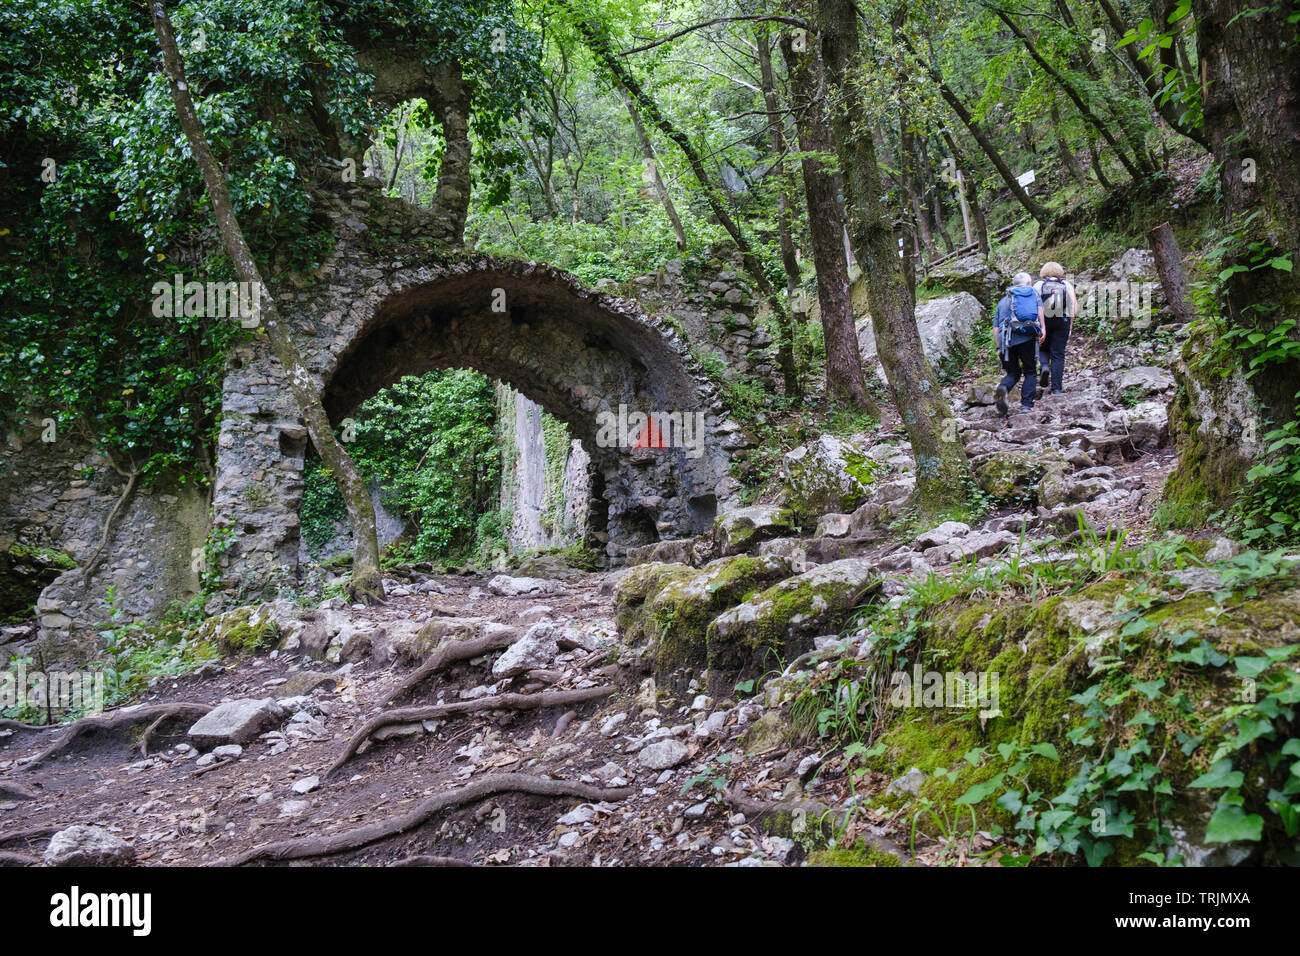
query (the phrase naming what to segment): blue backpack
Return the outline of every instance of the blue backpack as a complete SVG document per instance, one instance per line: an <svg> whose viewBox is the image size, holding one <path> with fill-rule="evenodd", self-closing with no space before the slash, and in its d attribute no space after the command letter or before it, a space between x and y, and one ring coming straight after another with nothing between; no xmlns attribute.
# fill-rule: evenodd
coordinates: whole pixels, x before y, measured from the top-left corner
<svg viewBox="0 0 1300 956"><path fill-rule="evenodd" d="M1003 332L1001 339L1004 346L1018 344L1031 339L1037 339L1041 331L1038 319L1039 308L1042 300L1037 292L1030 286L1014 286L1009 289L1004 301L1008 308L999 308L999 327Z"/></svg>

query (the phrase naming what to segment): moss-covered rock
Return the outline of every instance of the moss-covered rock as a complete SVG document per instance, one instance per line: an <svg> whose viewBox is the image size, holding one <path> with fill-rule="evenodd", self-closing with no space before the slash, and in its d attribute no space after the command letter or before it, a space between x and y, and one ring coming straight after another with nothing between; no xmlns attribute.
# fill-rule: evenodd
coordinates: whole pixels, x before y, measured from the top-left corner
<svg viewBox="0 0 1300 956"><path fill-rule="evenodd" d="M872 464L859 449L831 435L822 435L815 442L793 449L782 457L782 472L786 501L797 516L808 523L829 512L845 513L853 511L866 500L873 478Z"/></svg>
<svg viewBox="0 0 1300 956"><path fill-rule="evenodd" d="M1038 483L1047 468L1047 463L1042 456L1026 454L992 455L974 465L974 470L979 486L999 504L1019 503L1024 504L1036 503L1038 494Z"/></svg>
<svg viewBox="0 0 1300 956"><path fill-rule="evenodd" d="M820 566L780 582L741 604L718 615L710 624L706 634L707 656L711 678L733 675L756 674L805 650L812 636L837 632L864 598L879 585L879 577L873 564L863 558L848 558Z"/></svg>
<svg viewBox="0 0 1300 956"><path fill-rule="evenodd" d="M764 711L761 717L748 728L742 738L741 743L746 754L757 754L789 745L793 735L792 725L788 717L779 709Z"/></svg>
<svg viewBox="0 0 1300 956"><path fill-rule="evenodd" d="M985 308L992 306L1000 296L1007 284L1006 278L990 265L984 257L973 254L956 259L933 270L918 286L918 290L949 290L953 292L965 292L972 296Z"/></svg>
<svg viewBox="0 0 1300 956"><path fill-rule="evenodd" d="M1168 417L1169 433L1179 452L1178 464L1165 483L1164 495L1172 510L1184 516L1179 523L1190 526L1201 523L1209 513L1233 504L1254 461L1263 453L1260 402L1231 349L1205 329L1191 336L1184 345L1181 363L1174 369L1177 389Z"/></svg>
<svg viewBox="0 0 1300 956"><path fill-rule="evenodd" d="M904 865L898 856L860 842L850 847L817 850L808 855L807 865L814 867L896 867Z"/></svg>
<svg viewBox="0 0 1300 956"><path fill-rule="evenodd" d="M657 670L665 672L677 667L701 665L706 661L705 633L709 624L718 613L736 604L755 592L790 574L790 561L774 556L752 557L745 554L714 560L693 575L661 576L657 593L648 596L642 606L656 637L653 654Z"/></svg>
<svg viewBox="0 0 1300 956"><path fill-rule="evenodd" d="M278 634L278 627L270 605L240 607L208 619L190 633L196 644L210 646L223 656L251 655L274 644Z"/></svg>
<svg viewBox="0 0 1300 956"><path fill-rule="evenodd" d="M759 505L750 507L734 509L719 516L714 522L714 540L718 553L724 557L753 550L760 542L774 538L789 536L796 531L795 516L791 509L772 505Z"/></svg>
<svg viewBox="0 0 1300 956"><path fill-rule="evenodd" d="M685 564L665 563L656 562L634 566L622 572L619 576L614 590L616 621L620 633L632 643L653 636L654 630L651 626L649 608L645 606L648 599L654 596L667 582L696 574L697 570Z"/></svg>

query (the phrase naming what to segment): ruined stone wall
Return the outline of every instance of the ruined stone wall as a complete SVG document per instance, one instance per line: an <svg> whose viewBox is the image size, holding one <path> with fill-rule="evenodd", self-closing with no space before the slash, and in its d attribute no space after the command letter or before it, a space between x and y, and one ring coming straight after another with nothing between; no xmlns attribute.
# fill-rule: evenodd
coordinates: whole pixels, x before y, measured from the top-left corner
<svg viewBox="0 0 1300 956"><path fill-rule="evenodd" d="M208 518L207 490L195 484L138 485L115 516L101 559L87 582L81 568L91 560L103 539L105 522L127 484L87 436L57 433L34 421L7 436L0 452L0 538L6 539L5 548L43 549L64 554L76 567L64 571L42 591L37 602L38 630L21 624L0 632L0 661L13 656L41 656L47 663L83 659L100 650L99 632L110 622L109 592L126 620L158 620L173 601L184 601L199 591L197 556L202 553Z"/></svg>
<svg viewBox="0 0 1300 956"><path fill-rule="evenodd" d="M276 289L282 311L292 323L308 375L337 426L365 399L402 376L438 368L471 367L507 383L562 421L592 456L593 490L604 506L593 510L592 532L616 561L628 548L663 538L690 535L709 527L720 505L734 498L738 485L729 475L730 452L741 443L738 426L729 420L716 388L691 357L680 322L650 315L628 299L587 289L567 274L536 263L446 253L412 240L425 228L423 211L380 197L368 186L343 187L327 215L339 240L333 255L301 289ZM296 574L303 457L306 439L280 369L265 342L255 339L234 354L226 383L214 503L215 523L238 531L223 559L227 595L233 598L271 591ZM599 446L597 418L620 407L702 413L704 445L698 457L681 448L638 449Z"/></svg>
<svg viewBox="0 0 1300 956"><path fill-rule="evenodd" d="M759 319L761 303L745 273L741 256L733 247L719 247L694 256L666 261L655 273L637 277L621 286L611 282L608 287L633 297L648 310L662 315L683 333L694 348L719 354L730 372L755 376L770 381L774 374L774 351L772 338ZM606 286L603 279L598 288Z"/></svg>

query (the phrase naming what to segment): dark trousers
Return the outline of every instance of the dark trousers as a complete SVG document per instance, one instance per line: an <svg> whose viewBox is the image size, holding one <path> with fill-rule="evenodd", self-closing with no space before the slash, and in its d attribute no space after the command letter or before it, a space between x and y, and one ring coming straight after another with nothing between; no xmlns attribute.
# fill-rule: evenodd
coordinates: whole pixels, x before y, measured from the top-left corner
<svg viewBox="0 0 1300 956"><path fill-rule="evenodd" d="M1038 382L1037 368L1036 341L1032 339L1016 345L1009 346L1002 361L1002 368L1007 373L1000 384L1009 394L1023 375L1024 381L1021 392L1021 403L1026 407L1032 407Z"/></svg>
<svg viewBox="0 0 1300 956"><path fill-rule="evenodd" d="M1041 374L1042 380L1050 380L1051 392L1056 393L1062 391L1063 376L1066 346L1070 331L1070 320L1050 319L1047 322L1046 337L1039 349L1039 358L1042 370Z"/></svg>

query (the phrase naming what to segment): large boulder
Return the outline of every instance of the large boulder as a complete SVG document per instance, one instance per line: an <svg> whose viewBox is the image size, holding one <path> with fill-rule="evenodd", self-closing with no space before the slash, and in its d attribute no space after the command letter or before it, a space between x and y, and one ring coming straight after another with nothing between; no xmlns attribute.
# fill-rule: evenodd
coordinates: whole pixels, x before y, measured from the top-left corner
<svg viewBox="0 0 1300 956"><path fill-rule="evenodd" d="M498 679L513 677L535 669L547 667L559 653L558 636L562 631L550 622L540 622L531 626L524 636L509 646L492 664L492 675Z"/></svg>
<svg viewBox="0 0 1300 956"><path fill-rule="evenodd" d="M671 563L697 565L701 564L703 556L711 547L711 542L706 536L699 538L693 538L661 541L633 548L628 551L626 557L626 564L630 566L652 563Z"/></svg>
<svg viewBox="0 0 1300 956"><path fill-rule="evenodd" d="M926 549L923 554L926 561L932 566L962 560L990 557L1018 544L1020 539L1016 533L1009 531L990 531L974 533L953 539L947 544Z"/></svg>
<svg viewBox="0 0 1300 956"><path fill-rule="evenodd" d="M833 436L824 434L813 443L797 447L783 456L782 465L786 501L797 516L806 520L831 512L851 512L867 498L873 475L872 463L854 446Z"/></svg>
<svg viewBox="0 0 1300 956"><path fill-rule="evenodd" d="M284 708L272 697L262 699L239 699L220 704L197 721L188 731L189 740L196 748L203 749L228 744L248 744L260 734L275 727L285 716Z"/></svg>
<svg viewBox="0 0 1300 956"><path fill-rule="evenodd" d="M652 638L654 642L654 658L657 669L663 674L676 667L703 664L706 660L705 635L708 625L718 613L791 573L790 560L781 557L740 555L715 560L693 575L665 579L661 589L644 603L638 627L630 627L627 636L631 638Z"/></svg>
<svg viewBox="0 0 1300 956"><path fill-rule="evenodd" d="M1170 434L1178 448L1178 465L1164 487L1165 500L1203 513L1232 505L1239 493L1249 469L1265 450L1263 407L1251 384L1208 331L1196 332L1184 346L1180 362L1174 369L1178 387L1170 412Z"/></svg>
<svg viewBox="0 0 1300 956"><path fill-rule="evenodd" d="M828 563L782 581L739 605L718 615L706 631L707 657L711 680L717 684L725 677L742 673L759 673L806 650L813 636L837 632L867 595L879 586L880 580L874 564L867 559L854 557Z"/></svg>
<svg viewBox="0 0 1300 956"><path fill-rule="evenodd" d="M985 307L979 299L965 292L933 299L917 304L915 315L923 349L932 367L938 368L962 360L970 346L972 330L978 322L986 320ZM874 368L883 380L883 369L876 359L876 344L870 316L866 316L856 324L859 347L866 368Z"/></svg>
<svg viewBox="0 0 1300 956"><path fill-rule="evenodd" d="M1153 254L1149 249L1135 248L1129 248L1109 266L1109 274L1112 279L1121 280L1135 278L1147 278L1154 279L1157 275Z"/></svg>
<svg viewBox="0 0 1300 956"><path fill-rule="evenodd" d="M919 284L922 291L944 289L968 294L978 300L985 309L992 306L1000 296L1008 283L1006 278L995 269L980 255L968 255L938 266Z"/></svg>
<svg viewBox="0 0 1300 956"><path fill-rule="evenodd" d="M276 640L279 632L278 616L281 611L271 605L265 604L254 607L241 607L207 619L193 631L192 638L195 642L208 644L224 655L230 656L255 653L262 649L269 649Z"/></svg>
<svg viewBox="0 0 1300 956"><path fill-rule="evenodd" d="M1143 396L1172 390L1175 385L1174 376L1166 369L1155 366L1137 366L1126 370L1119 376L1118 387L1121 394L1131 391L1139 392Z"/></svg>
<svg viewBox="0 0 1300 956"><path fill-rule="evenodd" d="M1130 409L1114 411L1108 418L1107 425L1108 431L1118 434L1127 434L1135 448L1150 449L1157 449L1168 443L1169 435L1169 422L1168 409L1164 403L1156 401L1140 403Z"/></svg>
<svg viewBox="0 0 1300 956"><path fill-rule="evenodd" d="M973 470L980 488L1000 505L1015 504L1029 506L1037 503L1040 490L1040 482L1045 473L1050 470L1063 469L1067 463L1061 453L1054 450L1043 452L1025 452L989 455L973 463Z"/></svg>
<svg viewBox="0 0 1300 956"><path fill-rule="evenodd" d="M696 570L688 565L676 563L649 563L635 566L619 572L615 579L614 594L617 628L622 635L641 633L650 610L644 607L647 600L655 596L669 580L695 575Z"/></svg>
<svg viewBox="0 0 1300 956"><path fill-rule="evenodd" d="M914 476L907 475L880 485L874 489L870 499L850 515L849 535L853 537L871 537L899 517L909 509L916 486Z"/></svg>
<svg viewBox="0 0 1300 956"><path fill-rule="evenodd" d="M536 595L548 593L556 589L556 584L552 581L547 579L522 576L518 577L501 574L492 578L488 583L488 589L494 593L502 596L511 597L526 595Z"/></svg>

